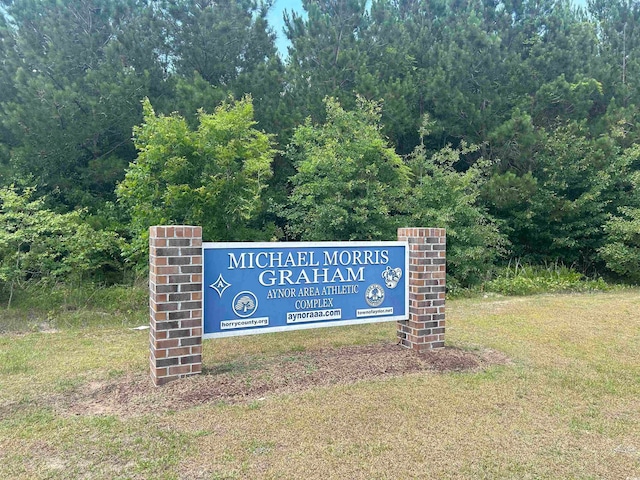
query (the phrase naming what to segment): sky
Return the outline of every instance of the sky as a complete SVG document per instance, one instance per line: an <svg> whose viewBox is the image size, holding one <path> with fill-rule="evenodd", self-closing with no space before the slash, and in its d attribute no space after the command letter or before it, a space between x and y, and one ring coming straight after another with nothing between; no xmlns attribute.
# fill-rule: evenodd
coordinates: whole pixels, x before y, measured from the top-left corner
<svg viewBox="0 0 640 480"><path fill-rule="evenodd" d="M293 10L302 13L303 11L301 0L276 0L274 5L270 11L268 17L269 24L273 26L276 31L278 38L276 42L276 46L281 54L281 55L285 56L287 47L289 43L283 31L284 24L283 17L283 13L285 9L290 11Z"/></svg>

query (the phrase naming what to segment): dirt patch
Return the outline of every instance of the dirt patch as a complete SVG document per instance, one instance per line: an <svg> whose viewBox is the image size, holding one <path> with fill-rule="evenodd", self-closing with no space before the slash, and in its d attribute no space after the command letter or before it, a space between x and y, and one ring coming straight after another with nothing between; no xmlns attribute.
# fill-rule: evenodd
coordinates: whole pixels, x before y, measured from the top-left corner
<svg viewBox="0 0 640 480"><path fill-rule="evenodd" d="M498 352L488 350L472 352L451 348L420 354L390 343L372 345L340 347L309 352L296 352L271 357L257 356L243 357L234 361L205 368L202 375L198 375L157 388L152 385L148 375L133 375L102 382L90 382L77 390L52 399L54 408L64 415L95 415L108 414L122 416L133 416L172 410L180 410L207 403L243 403L262 400L268 396L280 394L301 392L315 387L354 383L358 381L400 376L406 374L424 372L478 371L492 365L509 363L508 358Z"/></svg>

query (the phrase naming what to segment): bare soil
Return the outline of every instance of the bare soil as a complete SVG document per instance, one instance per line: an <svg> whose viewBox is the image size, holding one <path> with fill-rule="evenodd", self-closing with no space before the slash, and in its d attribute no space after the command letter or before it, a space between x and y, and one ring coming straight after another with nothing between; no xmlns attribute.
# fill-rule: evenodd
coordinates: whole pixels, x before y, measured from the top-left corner
<svg viewBox="0 0 640 480"><path fill-rule="evenodd" d="M447 348L420 354L391 343L382 343L373 345L340 347L307 352L294 352L271 357L258 356L244 357L229 363L205 367L202 374L175 381L161 387L155 387L147 374L129 375L111 380L88 383L74 390L49 399L53 407L62 415L97 415L106 414L127 417L167 411L177 411L208 403L238 404L264 400L268 396L301 392L320 386L343 385L360 381L394 377L422 372L470 372L482 370L490 366L509 363L509 358L493 350L467 351L455 348Z"/></svg>

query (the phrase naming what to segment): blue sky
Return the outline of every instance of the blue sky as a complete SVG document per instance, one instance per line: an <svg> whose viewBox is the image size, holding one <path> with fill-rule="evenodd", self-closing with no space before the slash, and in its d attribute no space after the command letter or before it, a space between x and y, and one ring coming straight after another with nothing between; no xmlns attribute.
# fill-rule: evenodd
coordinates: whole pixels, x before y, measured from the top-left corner
<svg viewBox="0 0 640 480"><path fill-rule="evenodd" d="M270 11L268 17L269 22L277 32L278 38L276 45L278 49L283 55L286 54L286 47L288 43L283 31L284 24L283 17L283 12L285 9L290 11L294 10L298 12L303 12L302 4L302 0L276 0L274 5Z"/></svg>

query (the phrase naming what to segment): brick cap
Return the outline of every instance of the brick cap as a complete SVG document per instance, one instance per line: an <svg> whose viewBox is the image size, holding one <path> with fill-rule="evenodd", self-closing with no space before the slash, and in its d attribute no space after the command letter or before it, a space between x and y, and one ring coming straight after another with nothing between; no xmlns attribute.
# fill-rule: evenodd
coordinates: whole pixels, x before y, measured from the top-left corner
<svg viewBox="0 0 640 480"><path fill-rule="evenodd" d="M174 238L178 237L195 238L202 238L202 226L184 225L161 225L159 226L153 226L149 227L149 235L150 239L155 238Z"/></svg>
<svg viewBox="0 0 640 480"><path fill-rule="evenodd" d="M157 226L152 226L149 228L159 228L178 227L185 227L194 228L198 228L201 226L193 225L155 225Z"/></svg>
<svg viewBox="0 0 640 480"><path fill-rule="evenodd" d="M397 229L397 233L398 237L442 237L446 236L446 229L442 228L424 227L402 227Z"/></svg>

